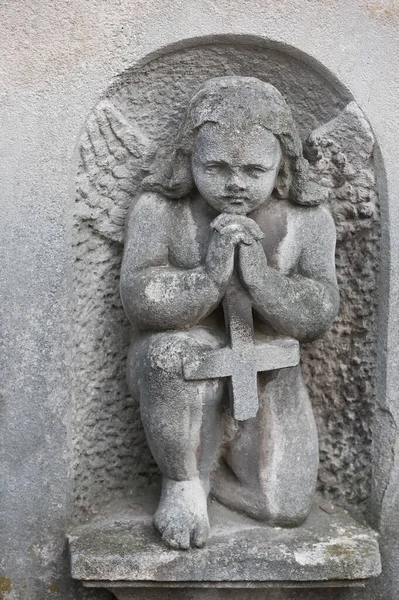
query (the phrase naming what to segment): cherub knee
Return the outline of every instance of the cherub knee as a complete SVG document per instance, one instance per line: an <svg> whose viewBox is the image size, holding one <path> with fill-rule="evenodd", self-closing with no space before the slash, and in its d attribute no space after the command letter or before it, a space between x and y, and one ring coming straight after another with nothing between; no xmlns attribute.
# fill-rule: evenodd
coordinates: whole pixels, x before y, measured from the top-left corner
<svg viewBox="0 0 399 600"><path fill-rule="evenodd" d="M265 522L269 525L279 527L295 527L303 523L307 516L310 508L295 510L297 511L288 509L284 505L271 507L269 503L267 501L261 502L253 508L253 516L259 520Z"/></svg>
<svg viewBox="0 0 399 600"><path fill-rule="evenodd" d="M251 516L272 526L289 527L299 526L306 518L309 513L311 506L311 496L304 498L298 498L299 494L291 494L284 490L280 490L280 493L267 489L259 489L256 495L256 499L251 507Z"/></svg>
<svg viewBox="0 0 399 600"><path fill-rule="evenodd" d="M177 376L183 376L183 359L188 356L192 349L198 347L198 343L192 338L187 335L179 333L175 334L164 334L154 337L151 341L148 347L145 362L147 367L150 371L163 372L166 374Z"/></svg>

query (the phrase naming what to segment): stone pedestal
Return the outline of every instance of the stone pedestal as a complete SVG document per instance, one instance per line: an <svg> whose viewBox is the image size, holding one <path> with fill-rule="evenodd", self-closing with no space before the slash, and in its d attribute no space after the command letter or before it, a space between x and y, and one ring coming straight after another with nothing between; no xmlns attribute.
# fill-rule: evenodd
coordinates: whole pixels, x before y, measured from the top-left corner
<svg viewBox="0 0 399 600"><path fill-rule="evenodd" d="M125 600L137 598L144 588L244 588L295 587L295 588L364 586L368 580L380 574L380 559L376 533L353 520L346 512L323 505L322 501L316 502L310 516L302 526L294 529L272 528L233 512L212 500L210 510L212 529L206 548L186 551L169 550L152 527L151 516L155 503L151 497L119 508L115 512L87 525L77 527L69 536L73 577L82 581L87 587L104 587L112 591L117 597Z"/></svg>

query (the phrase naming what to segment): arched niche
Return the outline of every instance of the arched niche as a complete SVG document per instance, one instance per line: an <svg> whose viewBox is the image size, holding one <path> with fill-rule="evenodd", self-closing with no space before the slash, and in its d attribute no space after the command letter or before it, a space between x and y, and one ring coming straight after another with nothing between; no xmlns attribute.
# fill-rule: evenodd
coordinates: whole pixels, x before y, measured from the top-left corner
<svg viewBox="0 0 399 600"><path fill-rule="evenodd" d="M254 76L274 84L283 94L291 107L303 140L315 131L307 151L315 172L332 191L330 205L337 224L338 238L336 260L342 303L340 316L323 339L303 347L302 361L318 424L321 456L319 475L319 490L325 500L348 508L357 515L368 516L367 505L371 487L372 418L375 400L376 315L380 225L371 129L360 112L356 112L350 92L316 62L292 49L245 36L219 36L211 39L188 40L161 50L116 77L89 116L80 146L81 158L77 180L75 223L75 343L73 381L73 434L75 493L75 515L78 520L121 498L131 497L158 483L158 470L147 447L140 420L137 400L129 395L125 380L125 363L129 339L129 325L124 315L119 296L119 273L122 253L123 225L127 208L138 189L143 175L143 159L114 148L98 116L104 106L112 106L126 123L132 124L157 153L155 161L169 153L187 100L206 78L224 75ZM340 146L349 126L358 143ZM342 117L349 104L356 113L355 121Z"/></svg>

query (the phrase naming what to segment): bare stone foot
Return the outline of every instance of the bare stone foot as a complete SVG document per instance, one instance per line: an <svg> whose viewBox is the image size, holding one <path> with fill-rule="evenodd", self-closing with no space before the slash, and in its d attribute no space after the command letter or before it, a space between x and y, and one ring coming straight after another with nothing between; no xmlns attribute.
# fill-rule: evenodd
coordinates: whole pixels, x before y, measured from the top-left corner
<svg viewBox="0 0 399 600"><path fill-rule="evenodd" d="M173 549L182 549L187 550L191 547L204 547L209 534L209 522L207 510L207 496L199 479L187 481L177 481L164 477L163 479L161 499L153 520L154 525L161 535L163 540Z"/></svg>

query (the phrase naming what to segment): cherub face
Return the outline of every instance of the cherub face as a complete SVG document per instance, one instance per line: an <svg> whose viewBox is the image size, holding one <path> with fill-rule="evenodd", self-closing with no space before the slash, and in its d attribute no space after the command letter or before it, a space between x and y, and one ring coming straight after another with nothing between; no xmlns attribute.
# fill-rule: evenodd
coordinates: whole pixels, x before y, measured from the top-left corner
<svg viewBox="0 0 399 600"><path fill-rule="evenodd" d="M269 131L257 125L245 130L208 123L200 128L196 139L192 159L192 168L194 180L198 190L204 199L219 212L243 215L250 213L269 199L274 188L281 163L282 155L280 144L277 138Z"/></svg>

